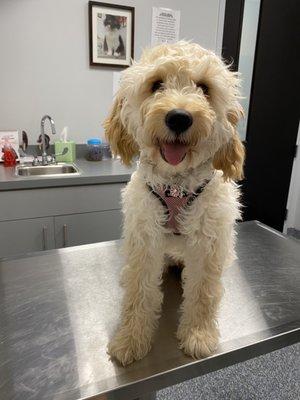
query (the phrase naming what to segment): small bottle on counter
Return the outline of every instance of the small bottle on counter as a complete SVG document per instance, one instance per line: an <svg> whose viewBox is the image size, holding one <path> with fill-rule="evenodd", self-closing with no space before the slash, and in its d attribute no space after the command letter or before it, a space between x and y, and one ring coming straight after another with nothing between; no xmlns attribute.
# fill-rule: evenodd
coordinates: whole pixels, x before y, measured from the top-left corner
<svg viewBox="0 0 300 400"><path fill-rule="evenodd" d="M101 143L102 143L101 139L97 138L92 138L87 140L87 152L86 159L89 161L101 161L103 157L103 155Z"/></svg>
<svg viewBox="0 0 300 400"><path fill-rule="evenodd" d="M4 166L7 167L15 166L16 165L18 156L17 156L16 152L11 145L5 145L2 150L3 153L2 158L4 162Z"/></svg>

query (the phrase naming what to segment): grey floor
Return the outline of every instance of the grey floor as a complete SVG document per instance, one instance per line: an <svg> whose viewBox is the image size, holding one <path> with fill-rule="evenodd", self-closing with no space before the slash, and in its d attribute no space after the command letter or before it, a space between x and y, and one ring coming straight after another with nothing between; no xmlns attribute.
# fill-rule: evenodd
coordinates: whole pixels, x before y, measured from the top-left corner
<svg viewBox="0 0 300 400"><path fill-rule="evenodd" d="M289 228L288 227L287 232L288 235L300 240L300 230L293 228Z"/></svg>
<svg viewBox="0 0 300 400"><path fill-rule="evenodd" d="M296 344L253 359L201 377L193 379L157 392L156 400L247 400L300 400L300 344Z"/></svg>

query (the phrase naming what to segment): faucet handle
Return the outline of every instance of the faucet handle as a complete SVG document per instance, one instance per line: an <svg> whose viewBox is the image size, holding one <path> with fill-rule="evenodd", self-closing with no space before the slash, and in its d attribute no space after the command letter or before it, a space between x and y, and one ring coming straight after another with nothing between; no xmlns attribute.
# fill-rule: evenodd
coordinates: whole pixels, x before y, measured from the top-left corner
<svg viewBox="0 0 300 400"><path fill-rule="evenodd" d="M38 157L36 156L34 156L34 158L32 162L32 165L35 166L39 165Z"/></svg>
<svg viewBox="0 0 300 400"><path fill-rule="evenodd" d="M48 156L48 160L50 164L51 163L56 164L57 163L56 159L56 155L55 154L51 154L51 156Z"/></svg>

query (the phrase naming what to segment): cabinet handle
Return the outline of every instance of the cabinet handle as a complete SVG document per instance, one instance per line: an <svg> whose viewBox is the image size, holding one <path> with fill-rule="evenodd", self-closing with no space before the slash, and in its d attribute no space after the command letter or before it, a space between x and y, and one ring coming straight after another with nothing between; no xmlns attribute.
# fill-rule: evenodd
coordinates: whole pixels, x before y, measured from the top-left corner
<svg viewBox="0 0 300 400"><path fill-rule="evenodd" d="M43 226L43 233L42 231L43 239L43 250L47 250L47 226L45 226L47 225Z"/></svg>
<svg viewBox="0 0 300 400"><path fill-rule="evenodd" d="M63 247L67 247L67 224L64 224L63 227Z"/></svg>

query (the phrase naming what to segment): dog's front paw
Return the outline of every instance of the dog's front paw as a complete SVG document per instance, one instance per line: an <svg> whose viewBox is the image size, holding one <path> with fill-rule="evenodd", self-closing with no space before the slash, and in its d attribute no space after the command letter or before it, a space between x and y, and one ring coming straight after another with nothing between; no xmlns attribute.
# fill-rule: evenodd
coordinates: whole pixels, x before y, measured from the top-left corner
<svg viewBox="0 0 300 400"><path fill-rule="evenodd" d="M180 343L180 347L187 355L191 356L196 359L207 357L211 355L216 349L218 344L219 334L218 329L214 327L210 329L192 328L183 334L179 329L178 336Z"/></svg>
<svg viewBox="0 0 300 400"><path fill-rule="evenodd" d="M124 366L125 366L133 362L133 361L142 359L151 349L151 344L149 340L141 335L140 337L135 337L128 332L124 333L120 331L115 336L109 344L108 347L108 353L111 357L116 359Z"/></svg>

